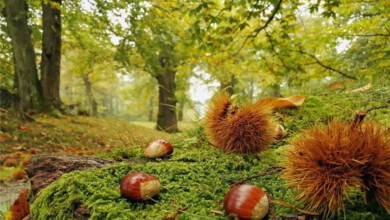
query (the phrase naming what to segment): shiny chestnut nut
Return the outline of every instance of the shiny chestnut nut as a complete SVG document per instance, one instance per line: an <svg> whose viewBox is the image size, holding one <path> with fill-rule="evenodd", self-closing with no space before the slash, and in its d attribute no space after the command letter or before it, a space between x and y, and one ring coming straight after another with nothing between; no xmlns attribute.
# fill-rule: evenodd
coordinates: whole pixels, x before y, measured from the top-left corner
<svg viewBox="0 0 390 220"><path fill-rule="evenodd" d="M144 150L144 156L148 158L160 158L173 153L173 148L171 144L167 141L162 139L155 139L147 144Z"/></svg>
<svg viewBox="0 0 390 220"><path fill-rule="evenodd" d="M136 172L125 176L122 180L121 183L120 188L121 194L128 198L132 200L139 201L144 201L156 195L160 192L161 186L160 182L157 177L144 173Z"/></svg>
<svg viewBox="0 0 390 220"><path fill-rule="evenodd" d="M279 140L283 139L286 135L285 130L282 125L278 124L277 123L276 129L277 133L276 134L275 139Z"/></svg>
<svg viewBox="0 0 390 220"><path fill-rule="evenodd" d="M268 213L269 207L268 199L264 191L260 188L253 185L245 184L243 185L239 185L234 187L225 195L224 202L224 207L225 211L229 214L236 214L240 219L249 220L259 220L265 217Z"/></svg>

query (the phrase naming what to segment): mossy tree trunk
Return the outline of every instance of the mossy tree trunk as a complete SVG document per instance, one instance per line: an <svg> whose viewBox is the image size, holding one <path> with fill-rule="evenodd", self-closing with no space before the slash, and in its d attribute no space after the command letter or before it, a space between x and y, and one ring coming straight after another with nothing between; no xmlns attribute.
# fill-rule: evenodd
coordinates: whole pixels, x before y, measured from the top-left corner
<svg viewBox="0 0 390 220"><path fill-rule="evenodd" d="M41 81L43 93L43 97L46 103L58 109L61 107L62 103L60 97L60 71L61 49L61 11L52 4L57 3L61 5L62 0L53 0L53 3L42 1L42 10L43 12L42 17L43 23L42 46L41 78Z"/></svg>
<svg viewBox="0 0 390 220"><path fill-rule="evenodd" d="M36 109L40 108L43 99L42 96L42 90L40 82L38 78L35 55L33 46L31 42L31 38L27 23L27 12L28 6L25 0L5 0L5 12L8 30L13 49L15 72L15 78L17 81L17 91L19 98L15 100L18 102L13 104L17 116L23 119L24 112L28 109Z"/></svg>

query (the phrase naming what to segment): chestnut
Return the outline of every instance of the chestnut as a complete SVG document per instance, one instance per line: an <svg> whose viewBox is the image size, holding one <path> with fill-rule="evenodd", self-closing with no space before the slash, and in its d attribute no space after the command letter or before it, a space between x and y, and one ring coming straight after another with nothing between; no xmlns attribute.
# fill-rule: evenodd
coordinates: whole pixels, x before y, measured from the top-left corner
<svg viewBox="0 0 390 220"><path fill-rule="evenodd" d="M279 140L284 138L286 134L285 135L285 131L282 125L278 124L277 123L276 129L277 133L276 134L275 139Z"/></svg>
<svg viewBox="0 0 390 220"><path fill-rule="evenodd" d="M144 150L144 156L148 158L159 158L173 153L173 148L171 144L167 141L162 139L155 139L147 144Z"/></svg>
<svg viewBox="0 0 390 220"><path fill-rule="evenodd" d="M160 182L157 177L144 173L136 172L127 175L122 179L120 187L121 194L122 194L126 197L132 200L139 201L144 201L156 195L160 192L161 185Z"/></svg>
<svg viewBox="0 0 390 220"><path fill-rule="evenodd" d="M224 202L224 208L226 212L230 214L232 213L237 215L240 219L249 220L259 220L265 217L268 213L269 207L268 199L264 191L260 188L253 185L246 184L240 185L234 187L225 195Z"/></svg>

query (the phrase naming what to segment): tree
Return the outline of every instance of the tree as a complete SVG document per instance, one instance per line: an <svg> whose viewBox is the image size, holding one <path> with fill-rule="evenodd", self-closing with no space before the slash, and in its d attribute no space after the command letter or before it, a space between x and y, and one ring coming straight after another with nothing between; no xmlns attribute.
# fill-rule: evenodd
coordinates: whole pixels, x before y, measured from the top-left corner
<svg viewBox="0 0 390 220"><path fill-rule="evenodd" d="M14 60L14 69L15 79L17 79L17 88L19 99L19 103L15 103L14 107L19 117L24 118L24 111L28 109L38 109L42 103L42 92L41 85L38 78L35 56L34 49L31 42L30 32L27 23L27 4L25 0L5 0L5 12L9 34L12 44Z"/></svg>
<svg viewBox="0 0 390 220"><path fill-rule="evenodd" d="M42 46L41 71L41 81L43 93L43 97L46 103L49 104L58 109L61 107L62 103L60 97L60 78L61 44L61 14L60 7L62 0L55 0L51 2L46 1L42 1L42 17L43 23Z"/></svg>

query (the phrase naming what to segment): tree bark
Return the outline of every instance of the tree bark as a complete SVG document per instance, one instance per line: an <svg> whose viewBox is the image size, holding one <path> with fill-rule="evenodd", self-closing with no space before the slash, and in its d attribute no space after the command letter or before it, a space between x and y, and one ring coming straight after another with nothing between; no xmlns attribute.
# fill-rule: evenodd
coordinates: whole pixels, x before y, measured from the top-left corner
<svg viewBox="0 0 390 220"><path fill-rule="evenodd" d="M108 165L112 165L114 163L113 161L86 156L64 155L38 155L31 158L25 170L27 174L31 181L31 188L35 198L40 191L45 188L53 182L61 177L64 173L68 173L77 170L87 170L91 168L102 168Z"/></svg>
<svg viewBox="0 0 390 220"><path fill-rule="evenodd" d="M61 107L62 103L60 97L60 71L61 49L61 13L59 9L53 6L54 4L42 1L42 17L43 23L42 46L41 73L41 81L43 93L43 97L46 103L49 104L58 109ZM61 6L62 0L53 0L53 3L59 3Z"/></svg>
<svg viewBox="0 0 390 220"><path fill-rule="evenodd" d="M280 85L278 84L274 84L272 87L273 92L273 96L278 98L282 97L280 89Z"/></svg>
<svg viewBox="0 0 390 220"><path fill-rule="evenodd" d="M229 81L226 83L227 82L223 79L220 80L220 91L227 90L227 91L229 95L230 96L231 96L235 93L234 91L235 79L234 75L232 75Z"/></svg>
<svg viewBox="0 0 390 220"><path fill-rule="evenodd" d="M89 72L85 74L84 73L83 78L86 88L86 92L90 103L92 107L93 116L96 117L98 116L97 105L97 103L93 95L90 81L89 80L89 74L92 72Z"/></svg>
<svg viewBox="0 0 390 220"><path fill-rule="evenodd" d="M150 104L149 108L150 106L148 121L152 122L153 121L154 111L154 97L150 97L149 100L149 106Z"/></svg>
<svg viewBox="0 0 390 220"><path fill-rule="evenodd" d="M31 38L27 23L27 4L25 0L5 0L5 11L8 29L11 40L15 62L15 70L19 99L20 103L16 103L21 107L22 111L29 109L37 109L41 106L42 100L42 90L40 82L38 78L35 55L33 46L31 42Z"/></svg>
<svg viewBox="0 0 390 220"><path fill-rule="evenodd" d="M175 91L176 87L175 82L175 78L176 72L170 67L165 67L165 75L160 75L156 77L159 85L159 103L157 121L157 129L162 130L169 133L173 133L178 132L177 120L176 111L176 100ZM162 65L164 67L163 62Z"/></svg>
<svg viewBox="0 0 390 220"><path fill-rule="evenodd" d="M184 93L180 99L178 109L178 119L179 121L183 121L183 117L184 105L184 100L185 102L184 97Z"/></svg>

